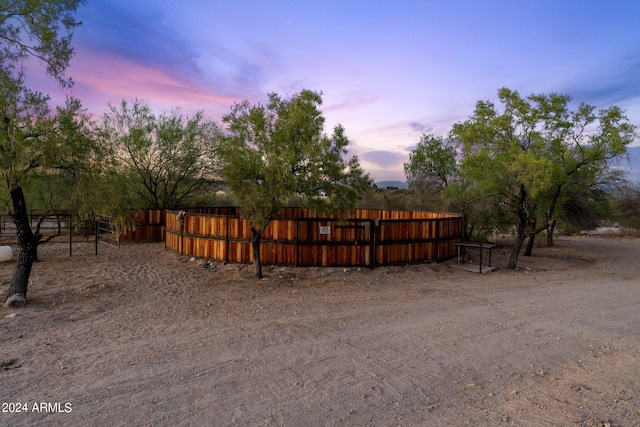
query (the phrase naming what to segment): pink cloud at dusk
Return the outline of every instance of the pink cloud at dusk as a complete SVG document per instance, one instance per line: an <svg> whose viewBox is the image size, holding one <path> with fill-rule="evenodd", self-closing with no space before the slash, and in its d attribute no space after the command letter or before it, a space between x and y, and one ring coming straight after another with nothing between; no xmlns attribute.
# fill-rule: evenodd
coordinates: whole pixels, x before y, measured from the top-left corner
<svg viewBox="0 0 640 427"><path fill-rule="evenodd" d="M168 111L179 107L186 112L193 112L200 110L217 113L227 113L230 105L240 100L229 96L213 92L210 88L203 85L198 82L187 81L170 74L161 69L114 56L86 54L85 52L70 70L75 82L74 95L81 99L89 99L99 105L92 105L92 109L101 107L105 111L108 103L116 104L123 100L140 99L146 102L152 102L155 107Z"/></svg>
<svg viewBox="0 0 640 427"><path fill-rule="evenodd" d="M137 98L162 111L180 109L187 114L200 109L217 122L237 101L266 102L268 92L276 92L286 97L306 88L322 92L328 134L336 123L342 124L353 143L350 152L357 154L376 180L404 180L403 162L408 160L409 152L426 132L445 137L453 124L470 116L477 100L495 101L498 88L507 87L523 94L556 92L573 96L576 102L587 102L604 109L614 103L626 110L632 123L640 126L640 25L640 10L636 0L563 2L544 0L530 2L457 0L438 2L411 0L358 2L333 0L282 3L245 0L239 2L171 1L91 0L78 13L85 26L74 35L76 54L68 73L77 84L72 92L92 114L103 114L108 104ZM59 92L49 81L38 86L55 98Z"/></svg>

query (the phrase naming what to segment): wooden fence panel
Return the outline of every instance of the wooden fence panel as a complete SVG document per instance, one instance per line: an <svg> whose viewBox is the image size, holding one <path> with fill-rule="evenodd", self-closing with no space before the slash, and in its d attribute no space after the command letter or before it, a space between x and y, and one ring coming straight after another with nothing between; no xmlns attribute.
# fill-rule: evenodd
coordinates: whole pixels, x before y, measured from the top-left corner
<svg viewBox="0 0 640 427"><path fill-rule="evenodd" d="M461 220L459 215L370 209L354 210L349 218L341 220L324 216L308 217L317 214L308 209L287 208L282 212L289 217L281 217L272 221L261 237L261 260L264 264L310 266L368 266L449 259L456 254L453 242L460 240ZM237 216L229 216L218 212L239 213L238 209L213 208L206 211L215 213L188 212L184 218L184 228L181 233L176 211L167 212L164 219L166 223L166 246L181 253L233 262L249 263L253 261L250 225L249 221Z"/></svg>
<svg viewBox="0 0 640 427"><path fill-rule="evenodd" d="M159 209L149 209L147 210L137 210L131 212L131 218L134 222L134 226L125 230L120 233L119 240L122 241L154 242L163 241L165 237L166 211Z"/></svg>

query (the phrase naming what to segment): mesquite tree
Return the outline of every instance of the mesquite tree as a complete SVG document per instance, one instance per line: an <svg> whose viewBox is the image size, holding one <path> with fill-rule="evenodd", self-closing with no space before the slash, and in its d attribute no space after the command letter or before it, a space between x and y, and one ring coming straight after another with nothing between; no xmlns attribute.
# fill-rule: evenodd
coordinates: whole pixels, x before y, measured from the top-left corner
<svg viewBox="0 0 640 427"><path fill-rule="evenodd" d="M67 106L55 116L50 114L47 96L33 91L25 86L25 70L36 60L44 64L47 73L63 87L71 85L71 80L65 78L65 71L73 54L71 43L72 31L80 23L74 19L75 10L84 1L78 0L25 1L1 2L0 7L0 165L3 179L11 199L11 207L20 247L20 255L9 289L7 303L14 306L25 304L29 277L33 263L37 256L37 247L40 237L30 226L22 184L36 171L61 166L52 162L59 159L66 138L59 138L66 132L75 132L77 123L66 119L80 112L78 102L73 100L68 102Z"/></svg>
<svg viewBox="0 0 640 427"><path fill-rule="evenodd" d="M615 106L596 112L593 106L582 104L575 110L569 110L570 96L556 94L521 97L518 92L503 88L497 93L503 108L500 112L491 101L479 101L472 116L467 121L453 125L450 136L462 145L461 174L474 186L467 191L473 191L477 198L489 198L505 208L515 232L515 241L507 268L515 269L521 247L527 237L531 238L543 230L552 231L562 203L572 185L592 185L609 173L611 162L625 154L626 148L635 138L635 127L629 124L621 109Z"/></svg>
<svg viewBox="0 0 640 427"><path fill-rule="evenodd" d="M324 133L324 118L319 108L322 102L321 93L304 90L287 100L274 93L270 94L268 105L252 105L247 101L234 105L231 112L223 118L228 131L219 151L223 164L222 174L242 207L244 216L250 220L252 237L254 272L257 278L263 277L260 259L260 237L269 224L293 197L297 197L301 204L323 211L344 211L352 207L372 181L363 171L356 156L346 160L348 140L341 125L335 126L331 135Z"/></svg>
<svg viewBox="0 0 640 427"><path fill-rule="evenodd" d="M123 178L127 185L122 190L123 196L130 195L132 200L138 200L142 207L149 208L175 209L181 206L185 201L200 185L216 176L219 168L216 152L216 148L222 135L218 126L214 121L206 119L202 111L197 112L192 116L183 116L179 111L157 114L147 105L136 99L132 104L122 101L119 107L111 106L98 127L98 132L103 146L111 150L115 172Z"/></svg>

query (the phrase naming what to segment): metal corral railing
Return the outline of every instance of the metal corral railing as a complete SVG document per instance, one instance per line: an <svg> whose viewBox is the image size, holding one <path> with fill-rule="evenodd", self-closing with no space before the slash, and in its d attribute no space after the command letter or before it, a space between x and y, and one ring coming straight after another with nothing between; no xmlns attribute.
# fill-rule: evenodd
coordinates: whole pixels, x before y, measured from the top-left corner
<svg viewBox="0 0 640 427"><path fill-rule="evenodd" d="M132 210L130 221L133 225L120 232L115 229L113 218L106 216L100 216L86 220L79 220L73 212L64 211L55 214L29 213L30 227L34 230L40 221L40 232L44 241L54 237L56 242L74 242L95 240L96 246L96 255L98 250L97 243L101 242L119 247L121 242L164 242L165 211L158 209ZM16 227L11 216L3 213L0 217L0 243L17 245ZM70 245L70 255L72 250Z"/></svg>
<svg viewBox="0 0 640 427"><path fill-rule="evenodd" d="M35 233L37 229L42 236L40 243L49 241L69 244L69 255L73 254L73 243L84 242L88 242L95 239L96 244L95 251L97 255L97 223L94 219L84 220L79 219L74 212L64 211L59 211L55 213L37 213L33 212L28 214L30 226ZM2 244L18 246L17 230L16 226L11 215L3 214L0 217L0 241Z"/></svg>
<svg viewBox="0 0 640 427"><path fill-rule="evenodd" d="M36 226L40 221L40 227L39 231L42 235L44 239L54 236L64 236L73 238L75 240L88 240L94 237L95 233L95 222L92 220L80 220L75 216L73 212L64 211L55 213L41 213L33 212L28 215L31 228L35 230ZM0 214L0 239L5 242L17 242L16 227L11 216L7 214Z"/></svg>
<svg viewBox="0 0 640 427"><path fill-rule="evenodd" d="M112 224L112 218L105 216L101 216L87 220L80 220L71 212L64 211L55 214L29 213L30 224L33 230L41 220L40 231L44 238L53 235L68 235L70 227L74 236L91 238L95 236L96 221L101 233L115 233ZM114 236L114 240L143 242L148 241L164 241L165 210L159 209L148 209L131 211L131 221L134 225L121 232L119 236ZM15 237L16 227L11 216L3 213L0 217L0 236L8 238Z"/></svg>
<svg viewBox="0 0 640 427"><path fill-rule="evenodd" d="M353 211L347 220L324 216L304 208L285 208L280 217L272 221L264 232L261 239L261 260L263 264L302 266L364 266L372 268L378 265L398 264L429 261L441 261L452 258L457 254L453 243L461 239L462 220L459 214L371 209L358 209ZM188 209L180 221L178 211L166 211L165 244L167 248L183 254L231 262L249 263L253 261L250 226L249 221L241 217L239 207Z"/></svg>

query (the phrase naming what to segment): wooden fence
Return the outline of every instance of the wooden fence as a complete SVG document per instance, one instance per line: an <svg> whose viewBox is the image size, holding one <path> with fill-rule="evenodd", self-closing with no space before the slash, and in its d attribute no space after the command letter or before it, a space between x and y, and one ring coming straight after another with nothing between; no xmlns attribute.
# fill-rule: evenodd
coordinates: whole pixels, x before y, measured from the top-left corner
<svg viewBox="0 0 640 427"><path fill-rule="evenodd" d="M266 265L319 266L364 266L372 268L378 265L395 264L428 261L441 261L454 257L457 251L453 243L461 239L461 217L456 214L413 211L402 211L367 209L356 209L349 218L344 220L317 214L310 210L298 208L286 208L278 219L272 221L264 232L261 239L261 262ZM250 226L249 221L240 217L240 209L231 207L188 210L181 224L176 211L166 211L165 246L179 253L229 262L249 263L253 261Z"/></svg>
<svg viewBox="0 0 640 427"><path fill-rule="evenodd" d="M132 212L132 222L136 225L121 232L118 237L119 241L128 242L153 242L164 241L165 237L166 211L163 209L148 209L144 210L137 210Z"/></svg>

